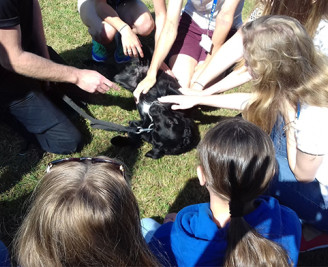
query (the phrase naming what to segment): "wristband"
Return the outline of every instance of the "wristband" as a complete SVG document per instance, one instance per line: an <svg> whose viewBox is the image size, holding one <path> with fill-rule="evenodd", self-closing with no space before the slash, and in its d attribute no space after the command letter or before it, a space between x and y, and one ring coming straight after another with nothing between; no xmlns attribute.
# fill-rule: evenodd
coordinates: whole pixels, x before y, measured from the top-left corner
<svg viewBox="0 0 328 267"><path fill-rule="evenodd" d="M295 128L295 121L293 121L295 120L291 121L284 125L286 126L283 127L283 131L285 131L285 132L289 130L291 128Z"/></svg>
<svg viewBox="0 0 328 267"><path fill-rule="evenodd" d="M203 89L204 87L205 86L200 83L196 81L194 81L194 84L197 84L200 85Z"/></svg>
<svg viewBox="0 0 328 267"><path fill-rule="evenodd" d="M120 34L122 30L127 26L129 25L127 24L126 24L120 28L119 30Z"/></svg>

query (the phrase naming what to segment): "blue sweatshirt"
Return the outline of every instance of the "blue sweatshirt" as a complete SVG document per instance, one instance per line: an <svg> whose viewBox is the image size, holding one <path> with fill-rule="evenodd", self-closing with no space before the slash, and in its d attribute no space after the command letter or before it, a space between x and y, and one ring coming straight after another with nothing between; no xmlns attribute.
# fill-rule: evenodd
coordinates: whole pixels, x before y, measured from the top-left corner
<svg viewBox="0 0 328 267"><path fill-rule="evenodd" d="M175 221L163 224L155 233L149 244L152 251L164 265L168 264L182 266L214 266L223 265L227 243L226 239L228 231L229 223L224 227L220 228L215 224L209 203L203 203L186 207L178 213ZM280 204L275 198L268 196L262 196L255 201L257 208L252 212L244 216L244 219L263 236L281 245L287 252L291 260L295 266L297 265L301 236L301 225L299 219L294 211Z"/></svg>

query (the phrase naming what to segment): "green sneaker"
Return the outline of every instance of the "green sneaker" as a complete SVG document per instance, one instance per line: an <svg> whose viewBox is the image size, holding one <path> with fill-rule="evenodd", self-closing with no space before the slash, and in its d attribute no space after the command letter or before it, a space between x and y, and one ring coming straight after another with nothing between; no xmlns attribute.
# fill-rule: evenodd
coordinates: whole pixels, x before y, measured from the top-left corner
<svg viewBox="0 0 328 267"><path fill-rule="evenodd" d="M130 61L131 59L131 57L124 54L122 45L121 40L121 35L118 33L116 33L115 38L116 48L114 54L114 58L116 63L120 64L122 63L126 63Z"/></svg>
<svg viewBox="0 0 328 267"><path fill-rule="evenodd" d="M101 44L93 40L92 41L92 59L97 62L105 62L108 58L108 53L105 47Z"/></svg>

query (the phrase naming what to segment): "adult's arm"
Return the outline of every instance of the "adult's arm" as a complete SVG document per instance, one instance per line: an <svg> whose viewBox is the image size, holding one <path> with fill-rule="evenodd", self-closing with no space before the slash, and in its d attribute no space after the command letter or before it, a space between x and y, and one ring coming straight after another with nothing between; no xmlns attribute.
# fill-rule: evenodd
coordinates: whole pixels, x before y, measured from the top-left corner
<svg viewBox="0 0 328 267"><path fill-rule="evenodd" d="M205 63L209 61L212 56L222 45L225 41L231 28L233 24L235 12L237 8L240 1L241 0L232 0L228 1L225 1L221 8L216 18L215 30L214 30L212 38L213 47L211 53L208 53L206 58Z"/></svg>
<svg viewBox="0 0 328 267"><path fill-rule="evenodd" d="M216 78L235 63L243 57L244 50L243 45L243 40L241 30L238 30L234 35L221 46L219 50L214 53L211 58L203 67L200 73L197 72L192 79L193 83L191 88L198 89L202 89L204 88L199 88L199 84L205 86L214 79ZM194 82L197 81L197 83Z"/></svg>
<svg viewBox="0 0 328 267"><path fill-rule="evenodd" d="M155 48L150 67L145 78L139 83L137 87L133 93L135 97L137 102L141 93L147 93L151 87L155 84L156 80L156 76L159 69L164 60L168 54L176 38L181 9L183 4L183 0L170 0L168 4L166 20L162 31L161 32L159 39Z"/></svg>
<svg viewBox="0 0 328 267"><path fill-rule="evenodd" d="M125 55L128 55L127 50L132 50L134 56L137 58L138 54L142 57L144 56L141 43L138 37L131 27L127 23L122 20L114 9L109 5L108 5L106 0L95 0L95 8L98 15L105 23L107 23L117 30L121 34L122 40L123 51Z"/></svg>
<svg viewBox="0 0 328 267"><path fill-rule="evenodd" d="M253 94L247 93L232 93L230 94L225 94L206 96L201 97L197 96L177 95L166 96L159 98L159 101L163 103L173 103L172 108L173 110L182 109L188 109L197 105L202 105L220 108L239 110L243 110L249 102Z"/></svg>
<svg viewBox="0 0 328 267"><path fill-rule="evenodd" d="M75 84L84 90L91 93L97 91L103 93L109 90L109 88L118 89L120 88L102 75L95 71L79 69L74 67L58 64L50 60L35 54L23 50L21 46L21 30L19 25L14 27L4 29L0 29L0 64L6 69L28 77L47 81L60 82L67 82Z"/></svg>

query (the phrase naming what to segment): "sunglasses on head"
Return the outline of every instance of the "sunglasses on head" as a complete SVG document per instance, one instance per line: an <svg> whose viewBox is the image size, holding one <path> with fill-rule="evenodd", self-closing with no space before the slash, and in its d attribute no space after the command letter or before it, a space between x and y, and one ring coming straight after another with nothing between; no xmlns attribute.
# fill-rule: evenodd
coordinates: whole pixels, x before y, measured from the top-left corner
<svg viewBox="0 0 328 267"><path fill-rule="evenodd" d="M79 158L66 158L55 160L49 163L48 164L46 171L47 173L50 172L51 168L56 165L58 165L65 162L82 162L89 161L93 164L100 163L108 163L116 167L121 173L125 178L125 173L124 168L122 164L114 160L110 159L97 158L85 157L81 157Z"/></svg>

